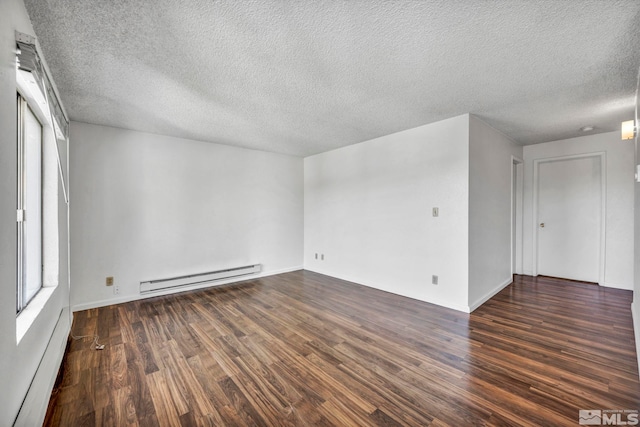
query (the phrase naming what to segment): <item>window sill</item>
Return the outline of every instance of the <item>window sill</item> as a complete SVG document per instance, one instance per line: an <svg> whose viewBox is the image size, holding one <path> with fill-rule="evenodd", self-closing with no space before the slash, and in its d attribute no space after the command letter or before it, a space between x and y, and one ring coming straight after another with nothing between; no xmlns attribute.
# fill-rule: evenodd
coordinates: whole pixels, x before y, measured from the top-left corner
<svg viewBox="0 0 640 427"><path fill-rule="evenodd" d="M17 315L16 322L16 336L18 345L22 339L34 322L55 290L55 285L50 287L43 287L21 312Z"/></svg>

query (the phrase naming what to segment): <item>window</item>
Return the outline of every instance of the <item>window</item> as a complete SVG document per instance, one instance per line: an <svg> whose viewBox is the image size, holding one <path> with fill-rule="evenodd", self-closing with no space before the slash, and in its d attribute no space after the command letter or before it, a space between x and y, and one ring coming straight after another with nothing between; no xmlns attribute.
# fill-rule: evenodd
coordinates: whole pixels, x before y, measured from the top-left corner
<svg viewBox="0 0 640 427"><path fill-rule="evenodd" d="M65 217L68 225L68 200L64 170L66 166L61 161L59 141L64 141L68 150L68 122L51 81L45 70L36 47L36 40L32 35L16 32L16 112L16 158L17 162L16 191L17 226L16 231L16 343L21 341L58 288L60 277L60 230L66 230L66 223L59 221ZM64 217L58 216L64 209Z"/></svg>
<svg viewBox="0 0 640 427"><path fill-rule="evenodd" d="M16 311L19 313L38 292L42 287L43 282L42 217L42 177L43 127L25 99L19 94L17 98L18 152L18 198L17 202L18 216L18 245L17 252L18 266Z"/></svg>

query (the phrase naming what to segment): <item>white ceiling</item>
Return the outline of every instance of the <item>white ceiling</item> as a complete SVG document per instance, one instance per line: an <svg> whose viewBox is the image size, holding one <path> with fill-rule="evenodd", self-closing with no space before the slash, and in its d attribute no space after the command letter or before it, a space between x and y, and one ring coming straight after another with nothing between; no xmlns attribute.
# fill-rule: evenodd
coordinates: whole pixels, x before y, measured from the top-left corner
<svg viewBox="0 0 640 427"><path fill-rule="evenodd" d="M473 113L523 145L582 135L580 126L595 125L594 133L618 129L621 121L633 118L637 74L640 63L640 0L421 1L183 0L24 0L64 104L72 120L303 156L318 153L466 113Z"/></svg>

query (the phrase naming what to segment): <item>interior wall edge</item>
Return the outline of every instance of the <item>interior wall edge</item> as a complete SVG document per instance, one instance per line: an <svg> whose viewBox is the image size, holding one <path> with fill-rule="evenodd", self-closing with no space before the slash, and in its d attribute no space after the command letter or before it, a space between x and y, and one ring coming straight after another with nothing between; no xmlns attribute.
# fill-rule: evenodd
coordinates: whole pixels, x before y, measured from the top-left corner
<svg viewBox="0 0 640 427"><path fill-rule="evenodd" d="M474 311L506 287L513 283L513 277L511 276L502 282L492 290L486 293L475 301L475 302L469 305L469 313Z"/></svg>

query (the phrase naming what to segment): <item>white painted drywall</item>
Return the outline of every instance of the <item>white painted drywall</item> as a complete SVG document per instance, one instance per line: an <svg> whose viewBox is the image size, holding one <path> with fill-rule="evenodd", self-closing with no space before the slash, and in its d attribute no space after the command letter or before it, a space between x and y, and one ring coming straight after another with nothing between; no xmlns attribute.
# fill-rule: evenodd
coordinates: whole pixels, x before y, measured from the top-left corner
<svg viewBox="0 0 640 427"><path fill-rule="evenodd" d="M0 425L11 425L16 418L41 361L43 367L31 391L28 405L34 404L39 407L48 400L57 371L67 335L68 322L57 323L64 307L68 305L66 265L67 260L66 207L62 199L62 191L59 191L58 207L60 256L59 261L59 284L20 342L16 344L16 320L15 309L16 287L16 194L17 190L16 113L15 30L34 35L33 30L22 0L5 0L0 7L0 198L2 202L0 206L0 377L3 385L0 389ZM35 415L28 406L24 410L32 413L30 420L37 420L45 415L40 411ZM50 342L57 324L63 332L56 334L55 342ZM50 351L47 360L42 360L48 345L58 351Z"/></svg>
<svg viewBox="0 0 640 427"><path fill-rule="evenodd" d="M59 226L61 218L66 229L66 204L63 204L64 212L58 212L59 202L59 177L55 137L53 132L44 132L43 155L43 178L42 182L43 188L43 211L47 213L43 218L42 254L43 256L43 286L52 286L58 283L60 271L59 255L60 241ZM66 151L66 144L60 143L65 146L61 147L61 155L64 156ZM66 251L66 237L61 240L65 246L64 250ZM66 275L66 264L62 264L64 270ZM67 286L66 281L63 285Z"/></svg>
<svg viewBox="0 0 640 427"><path fill-rule="evenodd" d="M640 183L635 182L634 185L634 197L635 201L634 208L634 264L634 297L632 305L632 311L634 327L636 348L636 354L638 362L639 371L640 373ZM640 106L640 99L637 92L640 91L640 80L638 83L636 95L635 122L639 124ZM634 161L634 165L638 165L640 161L638 154L640 147L638 147L640 136L638 131L634 141L635 152ZM637 71L640 73L640 69Z"/></svg>
<svg viewBox="0 0 640 427"><path fill-rule="evenodd" d="M512 281L512 252L511 239L512 217L512 168L513 158L522 159L522 147L517 145L503 134L474 116L470 116L469 137L469 305L472 311Z"/></svg>
<svg viewBox="0 0 640 427"><path fill-rule="evenodd" d="M139 298L140 281L165 278L257 263L261 263L265 274L302 268L303 226L303 162L301 158L81 123L71 122L71 202L72 308L79 309ZM114 295L113 288L105 286L106 276L113 276L121 295Z"/></svg>
<svg viewBox="0 0 640 427"><path fill-rule="evenodd" d="M634 281L632 311L635 336L636 349L639 371L640 373L640 183L635 183L635 199L634 222L635 226L634 233L634 246L635 250L634 255ZM638 143L638 139L636 138L636 144Z"/></svg>
<svg viewBox="0 0 640 427"><path fill-rule="evenodd" d="M634 275L634 143L621 141L619 132L606 133L528 146L524 146L525 174L524 222L524 274L533 274L533 162L537 159L606 151L606 207L605 270L604 285L624 289L633 289Z"/></svg>
<svg viewBox="0 0 640 427"><path fill-rule="evenodd" d="M468 149L469 115L464 115L305 158L304 163L304 205L305 221L304 264L306 269L355 282L394 293L464 311L468 311L468 291L469 154ZM431 275L439 275L439 285L431 285ZM432 217L432 207L439 207L440 217Z"/></svg>

